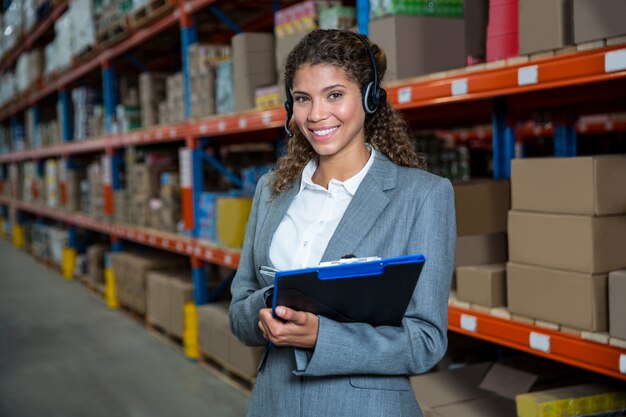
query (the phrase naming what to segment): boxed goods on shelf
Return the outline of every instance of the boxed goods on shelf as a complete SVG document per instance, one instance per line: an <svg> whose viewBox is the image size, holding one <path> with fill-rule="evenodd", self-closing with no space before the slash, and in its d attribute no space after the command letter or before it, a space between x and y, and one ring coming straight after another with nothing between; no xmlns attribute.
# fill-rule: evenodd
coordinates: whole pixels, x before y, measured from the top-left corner
<svg viewBox="0 0 626 417"><path fill-rule="evenodd" d="M506 264L489 264L487 265L480 265L460 267L456 269L456 284L457 296L459 300L478 304L483 306L492 307L499 307L507 305L506 296Z"/></svg>
<svg viewBox="0 0 626 417"><path fill-rule="evenodd" d="M87 258L87 269L86 278L87 280L97 284L104 284L104 261L105 255L109 250L109 245L103 244L95 244L88 247L86 252Z"/></svg>
<svg viewBox="0 0 626 417"><path fill-rule="evenodd" d="M79 141L98 136L103 133L103 115L101 105L101 100L100 93L94 89L87 87L80 87L72 90L73 118L74 123L73 134L73 140Z"/></svg>
<svg viewBox="0 0 626 417"><path fill-rule="evenodd" d="M241 247L243 242L246 226L252 203L252 198L246 197L218 197L217 202L217 240L219 244L228 247Z"/></svg>
<svg viewBox="0 0 626 417"><path fill-rule="evenodd" d="M283 94L284 86L278 85L272 85L270 86L260 87L256 88L255 93L255 108L258 110L265 110L274 108L281 107L283 103Z"/></svg>
<svg viewBox="0 0 626 417"><path fill-rule="evenodd" d="M464 13L464 5L463 0L370 0L370 17L375 18L390 15L406 15L429 16L452 17L463 17Z"/></svg>
<svg viewBox="0 0 626 417"><path fill-rule="evenodd" d="M169 116L168 121L170 123L175 123L184 121L185 117L184 98L183 76L181 72L168 76L166 80L166 98Z"/></svg>
<svg viewBox="0 0 626 417"><path fill-rule="evenodd" d="M564 325L579 329L593 331L607 331L607 275L576 272L542 267L514 262L508 262L507 267L507 289L508 309L513 313Z"/></svg>
<svg viewBox="0 0 626 417"><path fill-rule="evenodd" d="M73 48L74 50L74 39L72 31L72 16L70 13L66 12L55 21L55 46L56 69L62 71L69 67L71 63Z"/></svg>
<svg viewBox="0 0 626 417"><path fill-rule="evenodd" d="M23 19L24 31L28 32L32 30L37 20L37 0L23 0Z"/></svg>
<svg viewBox="0 0 626 417"><path fill-rule="evenodd" d="M114 221L122 223L130 223L129 214L132 206L131 201L130 195L127 190L122 189L114 191Z"/></svg>
<svg viewBox="0 0 626 417"><path fill-rule="evenodd" d="M609 303L609 332L611 336L619 339L626 340L626 303L623 302L626 300L626 270L620 270L609 273L608 283Z"/></svg>
<svg viewBox="0 0 626 417"><path fill-rule="evenodd" d="M216 71L216 110L217 114L226 114L234 112L234 89L233 66L233 61L224 61L217 64Z"/></svg>
<svg viewBox="0 0 626 417"><path fill-rule="evenodd" d="M228 310L228 302L218 302L201 306L197 308L198 318L198 334L200 349L204 354L242 375L249 378L253 378L256 374L261 355L262 349L258 347L246 347L232 334L229 327Z"/></svg>
<svg viewBox="0 0 626 417"><path fill-rule="evenodd" d="M47 233L49 249L50 258L53 263L58 266L62 265L63 255L63 250L67 245L68 239L68 235L67 230L53 227L48 227L46 233Z"/></svg>
<svg viewBox="0 0 626 417"><path fill-rule="evenodd" d="M518 4L519 0L499 0L501 1L490 0L489 15L489 21L487 29L486 58L488 62L519 56L519 16Z"/></svg>
<svg viewBox="0 0 626 417"><path fill-rule="evenodd" d="M87 168L87 174L86 189L82 189L81 192L86 199L87 200L82 202L84 211L90 216L96 218L101 218L104 214L104 201L102 160L91 164Z"/></svg>
<svg viewBox="0 0 626 417"><path fill-rule="evenodd" d="M319 27L322 29L348 29L353 28L356 24L356 11L354 7L342 6L333 6L335 7L322 8L319 13Z"/></svg>
<svg viewBox="0 0 626 417"><path fill-rule="evenodd" d="M281 9L274 13L274 20L275 24L274 29L275 33L278 38L289 36L297 33L306 32L318 28L318 18L321 10L332 7L341 6L341 1L308 0Z"/></svg>
<svg viewBox="0 0 626 417"><path fill-rule="evenodd" d="M72 27L72 57L77 56L93 47L96 43L96 36L94 16L94 1L70 1L68 13L71 17Z"/></svg>
<svg viewBox="0 0 626 417"><path fill-rule="evenodd" d="M37 47L27 52L22 53L19 57L16 64L16 82L17 92L23 92L29 88L42 76L44 67L43 55L43 51Z"/></svg>
<svg viewBox="0 0 626 417"><path fill-rule="evenodd" d="M535 0L519 0L519 53L523 55L538 52L562 48L573 43L572 0L553 0L549 1Z"/></svg>
<svg viewBox="0 0 626 417"><path fill-rule="evenodd" d="M467 56L467 61L468 65L484 62L486 55L486 30L488 22L489 0L465 0L464 10L465 28L465 52Z"/></svg>
<svg viewBox="0 0 626 417"><path fill-rule="evenodd" d="M258 33L244 32L236 35L232 38L233 68L234 98L234 111L241 111L254 109L255 99L254 93L256 88L273 84L276 82L276 71L274 55L275 47L273 35L268 33Z"/></svg>
<svg viewBox="0 0 626 417"><path fill-rule="evenodd" d="M144 72L139 75L139 93L141 113L141 126L145 128L149 128L165 121L159 118L159 103L166 99L166 84L167 74L162 73Z"/></svg>
<svg viewBox="0 0 626 417"><path fill-rule="evenodd" d="M171 335L178 337L182 337L184 324L184 307L186 303L193 300L193 285L191 281L191 273L182 271L152 271L147 274L147 318L150 323L158 326Z"/></svg>
<svg viewBox="0 0 626 417"><path fill-rule="evenodd" d="M574 416L579 415L619 415L626 407L626 392L623 388L601 384L584 384L523 394L516 397L517 416L522 417Z"/></svg>
<svg viewBox="0 0 626 417"><path fill-rule="evenodd" d="M213 242L217 242L217 202L220 197L226 197L234 195L228 192L202 192L199 197L199 201L198 205L199 209L196 219L199 229L199 237Z"/></svg>
<svg viewBox="0 0 626 417"><path fill-rule="evenodd" d="M15 47L22 36L23 30L23 1L19 0L13 0L5 11L3 20L4 24L2 30L4 41L4 49L7 51Z"/></svg>
<svg viewBox="0 0 626 417"><path fill-rule="evenodd" d="M574 42L577 44L618 36L626 34L626 30L624 26L624 16L626 16L626 3L620 0L605 0L601 1L587 0L573 0L574 36Z"/></svg>
<svg viewBox="0 0 626 417"><path fill-rule="evenodd" d="M209 74L213 72L218 62L229 61L232 59L232 49L230 45L221 45L197 43L190 46L188 50L188 63L190 75L205 74Z"/></svg>
<svg viewBox="0 0 626 417"><path fill-rule="evenodd" d="M493 233L491 234L483 234L457 237L455 260L455 267L489 264L506 262L508 260L507 249L507 233Z"/></svg>
<svg viewBox="0 0 626 417"><path fill-rule="evenodd" d="M14 72L9 70L4 73L0 75L0 105L4 105L12 99L16 93L16 78Z"/></svg>
<svg viewBox="0 0 626 417"><path fill-rule="evenodd" d="M476 180L465 182L457 182L453 183L454 188L456 212L457 236L464 236L499 233L507 231L507 216L510 206L510 184L508 180Z"/></svg>
<svg viewBox="0 0 626 417"><path fill-rule="evenodd" d="M511 261L553 268L593 274L598 273L606 273L626 266L626 254L623 249L626 245L626 215L597 217L577 215L566 215L546 213L537 213L511 210L509 214L509 257Z"/></svg>
<svg viewBox="0 0 626 417"><path fill-rule="evenodd" d="M441 18L417 16L391 16L370 21L369 27L370 38L383 48L387 56L387 69L385 77L386 81L408 78L435 72L459 68L465 66L466 58L464 44L464 20L453 18Z"/></svg>
<svg viewBox="0 0 626 417"><path fill-rule="evenodd" d="M623 179L626 175L626 155L604 155L598 156L567 158L533 158L513 159L511 167L511 187L512 209L517 210L598 216L621 214L626 212L626 190L623 186Z"/></svg>
<svg viewBox="0 0 626 417"><path fill-rule="evenodd" d="M46 196L45 201L47 206L53 208L58 207L59 203L59 188L58 165L56 159L48 159L45 163L45 182Z"/></svg>

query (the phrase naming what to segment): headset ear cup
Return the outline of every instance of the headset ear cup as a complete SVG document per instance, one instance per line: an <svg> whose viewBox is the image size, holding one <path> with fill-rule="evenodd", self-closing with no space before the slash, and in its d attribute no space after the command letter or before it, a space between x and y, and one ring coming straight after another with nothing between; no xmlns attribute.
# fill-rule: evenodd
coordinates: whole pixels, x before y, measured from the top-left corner
<svg viewBox="0 0 626 417"><path fill-rule="evenodd" d="M295 135L293 133L289 128L289 123L293 115L292 103L291 100L287 99L284 104L284 105L286 112L286 118L284 126L284 129L288 137L291 138Z"/></svg>
<svg viewBox="0 0 626 417"><path fill-rule="evenodd" d="M372 92L373 82L369 82L363 90L362 97L363 105L364 109L367 114L371 114L375 112L377 107L375 100L373 96L373 90Z"/></svg>

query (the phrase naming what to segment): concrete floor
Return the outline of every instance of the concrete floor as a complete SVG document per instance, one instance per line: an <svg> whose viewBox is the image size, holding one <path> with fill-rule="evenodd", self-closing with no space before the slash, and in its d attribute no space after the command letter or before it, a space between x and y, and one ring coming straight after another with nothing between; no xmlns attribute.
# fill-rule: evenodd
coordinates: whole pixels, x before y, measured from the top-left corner
<svg viewBox="0 0 626 417"><path fill-rule="evenodd" d="M221 417L244 416L248 401L246 394L220 380L207 370L185 358L181 352L149 333L138 323L119 312L108 310L101 299L94 296L78 283L64 281L59 274L41 265L25 252L15 250L5 239L0 239L0 417L39 417L74 416L105 417L212 416Z"/></svg>

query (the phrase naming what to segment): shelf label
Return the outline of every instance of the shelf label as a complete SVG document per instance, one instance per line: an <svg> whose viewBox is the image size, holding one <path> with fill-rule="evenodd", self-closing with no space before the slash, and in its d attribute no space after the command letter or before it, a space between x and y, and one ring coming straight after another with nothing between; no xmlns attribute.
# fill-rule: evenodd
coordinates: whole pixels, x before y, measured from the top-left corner
<svg viewBox="0 0 626 417"><path fill-rule="evenodd" d="M621 354L620 357L619 365L620 373L625 374L626 374L626 354Z"/></svg>
<svg viewBox="0 0 626 417"><path fill-rule="evenodd" d="M550 336L534 332L530 332L530 347L543 352L550 353Z"/></svg>
<svg viewBox="0 0 626 417"><path fill-rule="evenodd" d="M209 259L213 259L214 254L213 253L211 250L206 250L205 253L205 258Z"/></svg>
<svg viewBox="0 0 626 417"><path fill-rule="evenodd" d="M189 148L181 148L179 152L180 166L181 188L185 188L187 189L192 187L192 160L191 162L192 154L192 150Z"/></svg>
<svg viewBox="0 0 626 417"><path fill-rule="evenodd" d="M468 80L466 79L459 79L461 80L457 80L453 81L451 87L453 97L454 96L464 95L468 93Z"/></svg>
<svg viewBox="0 0 626 417"><path fill-rule="evenodd" d="M605 58L605 72L613 72L622 70L626 69L626 49L620 49L622 50L613 51L606 53Z"/></svg>
<svg viewBox="0 0 626 417"><path fill-rule="evenodd" d="M182 252L184 247L183 248L183 243L181 242L177 242L176 245L176 250L180 252Z"/></svg>
<svg viewBox="0 0 626 417"><path fill-rule="evenodd" d="M518 85L521 86L526 85L537 84L538 80L538 65L531 65L533 66L522 67L518 69Z"/></svg>
<svg viewBox="0 0 626 417"><path fill-rule="evenodd" d="M262 122L265 126L266 125L270 124L271 120L271 114L269 113L264 113L262 117Z"/></svg>
<svg viewBox="0 0 626 417"><path fill-rule="evenodd" d="M177 130L173 128L172 127L169 131L169 134L170 138L173 138L177 136Z"/></svg>
<svg viewBox="0 0 626 417"><path fill-rule="evenodd" d="M412 98L412 88L410 87L405 87L398 90L398 101L400 104L405 103L411 102Z"/></svg>
<svg viewBox="0 0 626 417"><path fill-rule="evenodd" d="M239 128L244 129L247 127L247 120L245 117L241 117L238 122Z"/></svg>
<svg viewBox="0 0 626 417"><path fill-rule="evenodd" d="M218 124L218 130L221 132L225 131L226 127L226 124L224 120L220 120Z"/></svg>
<svg viewBox="0 0 626 417"><path fill-rule="evenodd" d="M233 264L232 263L232 257L229 255L225 255L224 258L225 263L229 265Z"/></svg>
<svg viewBox="0 0 626 417"><path fill-rule="evenodd" d="M156 237L151 235L150 237L149 235L149 243L152 245L156 244L157 240L156 241Z"/></svg>
<svg viewBox="0 0 626 417"><path fill-rule="evenodd" d="M103 171L102 177L102 181L103 185L108 186L110 186L112 182L112 161L110 156L103 156L101 160L102 171Z"/></svg>
<svg viewBox="0 0 626 417"><path fill-rule="evenodd" d="M477 331L477 318L474 316L469 315L465 314L461 314L460 321L461 328L468 331L475 332Z"/></svg>
<svg viewBox="0 0 626 417"><path fill-rule="evenodd" d="M156 139L159 140L163 139L163 134L162 130L158 130L156 133Z"/></svg>
<svg viewBox="0 0 626 417"><path fill-rule="evenodd" d="M207 124L204 123L200 125L200 132L201 134L205 134L207 133L209 129Z"/></svg>
<svg viewBox="0 0 626 417"><path fill-rule="evenodd" d="M193 252L193 246L188 244L186 247L186 250L187 254L192 254Z"/></svg>

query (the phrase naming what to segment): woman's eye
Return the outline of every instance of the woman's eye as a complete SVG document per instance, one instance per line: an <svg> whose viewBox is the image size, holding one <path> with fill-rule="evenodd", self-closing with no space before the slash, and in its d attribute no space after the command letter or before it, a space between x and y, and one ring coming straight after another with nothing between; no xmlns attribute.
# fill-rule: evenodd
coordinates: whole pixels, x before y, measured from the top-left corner
<svg viewBox="0 0 626 417"><path fill-rule="evenodd" d="M342 93L336 92L329 94L329 99L332 100L337 100L342 97Z"/></svg>
<svg viewBox="0 0 626 417"><path fill-rule="evenodd" d="M309 99L305 96L297 96L295 97L294 98L295 102L302 103L308 100Z"/></svg>

